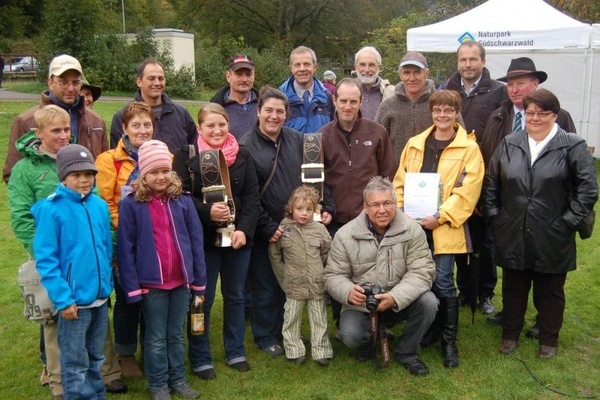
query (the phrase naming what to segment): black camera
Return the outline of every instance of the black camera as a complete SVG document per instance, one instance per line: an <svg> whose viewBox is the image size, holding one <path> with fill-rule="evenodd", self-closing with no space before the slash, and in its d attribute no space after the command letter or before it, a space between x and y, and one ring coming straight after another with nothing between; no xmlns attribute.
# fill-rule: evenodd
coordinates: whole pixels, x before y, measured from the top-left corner
<svg viewBox="0 0 600 400"><path fill-rule="evenodd" d="M385 289L380 286L376 284L366 283L359 285L364 291L366 298L365 304L367 309L371 312L375 312L381 300L375 298L375 295L385 293Z"/></svg>

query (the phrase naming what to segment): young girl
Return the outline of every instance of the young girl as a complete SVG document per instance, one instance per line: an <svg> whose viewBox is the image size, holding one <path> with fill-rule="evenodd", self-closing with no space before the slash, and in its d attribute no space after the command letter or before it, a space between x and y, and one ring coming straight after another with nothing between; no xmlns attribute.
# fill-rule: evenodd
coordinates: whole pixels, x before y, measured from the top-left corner
<svg viewBox="0 0 600 400"><path fill-rule="evenodd" d="M204 295L206 282L206 268L204 260L202 227L192 200L188 195L183 195L180 180L171 170L171 155L165 143L153 139L142 144L138 151L140 178L137 190L124 199L120 208L117 235L117 249L118 265L124 294L129 303L141 301L145 320L144 356L145 368L153 400L170 400L169 390L186 398L197 398L200 394L191 388L185 380L184 351L184 337L183 330L190 292L200 295Z"/></svg>
<svg viewBox="0 0 600 400"><path fill-rule="evenodd" d="M313 220L313 213L318 203L318 194L314 189L303 185L294 190L286 206L286 216L281 223L283 233L280 239L269 246L269 254L275 275L286 295L283 329L282 330L285 353L288 360L300 364L305 361L305 348L300 335L303 304L308 301L309 318L311 333L311 353L314 360L322 366L327 366L333 355L332 347L327 334L327 315L324 294L324 284L323 277L324 267L331 244L331 238L325 226Z"/></svg>

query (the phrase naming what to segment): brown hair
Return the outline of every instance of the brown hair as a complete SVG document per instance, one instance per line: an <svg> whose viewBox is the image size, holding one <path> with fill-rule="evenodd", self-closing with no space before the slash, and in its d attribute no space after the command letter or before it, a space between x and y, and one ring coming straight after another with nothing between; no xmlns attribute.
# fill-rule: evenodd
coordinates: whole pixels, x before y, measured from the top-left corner
<svg viewBox="0 0 600 400"><path fill-rule="evenodd" d="M345 85L354 86L359 89L360 96L361 101L362 99L362 90L360 85L356 79L348 77L345 77L338 82L336 86L336 94L338 90L339 91L340 86Z"/></svg>
<svg viewBox="0 0 600 400"><path fill-rule="evenodd" d="M319 202L319 195L317 191L313 188L306 185L303 185L296 188L292 193L286 205L285 212L285 216L292 219L293 213L293 208L297 202L305 202L313 205L313 210L316 210Z"/></svg>
<svg viewBox="0 0 600 400"><path fill-rule="evenodd" d="M429 110L432 111L435 106L443 105L447 105L455 109L457 113L461 113L461 98L459 94L455 91L451 90L441 90L435 92L430 96L429 101Z"/></svg>
<svg viewBox="0 0 600 400"><path fill-rule="evenodd" d="M197 119L199 125L201 125L206 117L210 114L214 113L223 116L229 124L229 119L226 111L220 104L216 103L206 103L201 106L198 112Z"/></svg>
<svg viewBox="0 0 600 400"><path fill-rule="evenodd" d="M137 181L137 188L134 195L135 200L142 202L148 202L151 200L151 196L154 192L149 187L144 177L140 177ZM180 179L175 171L171 171L171 179L170 183L167 187L164 192L166 196L172 199L178 198L183 192L181 180Z"/></svg>
<svg viewBox="0 0 600 400"><path fill-rule="evenodd" d="M458 47L457 51L457 55L461 48L466 47L477 47L479 51L481 59L485 61L486 53L484 46L480 43L481 42L469 40L464 42Z"/></svg>
<svg viewBox="0 0 600 400"><path fill-rule="evenodd" d="M554 113L554 114L558 114L560 110L560 103L557 97L550 91L546 89L539 89L532 92L526 96L523 100L523 104L525 111L528 107L530 103L536 105L545 111L550 111Z"/></svg>
<svg viewBox="0 0 600 400"><path fill-rule="evenodd" d="M286 95L281 91L267 85L262 87L259 94L258 109L261 110L264 104L267 100L272 98L284 101L285 106L286 116L289 112L289 102Z"/></svg>
<svg viewBox="0 0 600 400"><path fill-rule="evenodd" d="M148 116L152 122L153 128L155 128L154 116L151 108L147 103L135 101L130 103L125 107L121 116L121 121L123 125L127 126L132 119L137 116Z"/></svg>
<svg viewBox="0 0 600 400"><path fill-rule="evenodd" d="M145 69L147 65L151 64L155 64L160 66L163 70L163 74L165 72L165 68L163 64L159 61L155 59L149 58L148 58L144 60L138 65L138 71L137 69L138 77L139 79L143 78Z"/></svg>

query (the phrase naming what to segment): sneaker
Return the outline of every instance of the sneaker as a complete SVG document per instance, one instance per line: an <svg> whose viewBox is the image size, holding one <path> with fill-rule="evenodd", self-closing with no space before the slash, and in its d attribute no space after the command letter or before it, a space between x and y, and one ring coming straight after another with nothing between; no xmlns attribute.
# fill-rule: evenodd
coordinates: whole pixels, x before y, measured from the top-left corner
<svg viewBox="0 0 600 400"><path fill-rule="evenodd" d="M125 393L129 390L128 389L127 385L120 379L115 379L105 384L106 390L106 392L111 393Z"/></svg>
<svg viewBox="0 0 600 400"><path fill-rule="evenodd" d="M503 313L502 311L498 311L494 316L490 316L486 318L486 320L489 324L496 325L500 325L500 324L502 320Z"/></svg>
<svg viewBox="0 0 600 400"><path fill-rule="evenodd" d="M151 400L171 400L171 397L167 388L162 388L158 389L151 389Z"/></svg>
<svg viewBox="0 0 600 400"><path fill-rule="evenodd" d="M43 369L39 379L41 386L43 386L44 387L49 385L50 380L47 369L46 365L43 365Z"/></svg>
<svg viewBox="0 0 600 400"><path fill-rule="evenodd" d="M192 399L198 398L200 394L199 392L191 388L187 382L184 381L174 386L171 389L172 392L185 398Z"/></svg>
<svg viewBox="0 0 600 400"><path fill-rule="evenodd" d="M305 356L301 356L297 358L288 358L288 361L299 365L304 363L306 359Z"/></svg>
<svg viewBox="0 0 600 400"><path fill-rule="evenodd" d="M121 368L122 375L126 378L142 378L143 374L141 370L138 365L134 356L119 356L118 360Z"/></svg>
<svg viewBox="0 0 600 400"><path fill-rule="evenodd" d="M214 379L216 378L216 374L214 369L212 368L202 370L198 371L192 371L194 375L203 380L209 380Z"/></svg>
<svg viewBox="0 0 600 400"><path fill-rule="evenodd" d="M230 366L231 368L236 370L240 372L246 372L250 370L251 369L249 363L245 360L231 364Z"/></svg>
<svg viewBox="0 0 600 400"><path fill-rule="evenodd" d="M273 345L263 349L264 351L272 357L274 358L283 354L284 352L283 348L278 344L274 344L276 345Z"/></svg>
<svg viewBox="0 0 600 400"><path fill-rule="evenodd" d="M489 297L485 297L480 300L480 308L482 313L486 315L489 315L495 312L495 307L492 302L492 299Z"/></svg>
<svg viewBox="0 0 600 400"><path fill-rule="evenodd" d="M328 366L330 362L330 359L328 358L324 358L322 359L315 359L315 361L318 365L323 366Z"/></svg>

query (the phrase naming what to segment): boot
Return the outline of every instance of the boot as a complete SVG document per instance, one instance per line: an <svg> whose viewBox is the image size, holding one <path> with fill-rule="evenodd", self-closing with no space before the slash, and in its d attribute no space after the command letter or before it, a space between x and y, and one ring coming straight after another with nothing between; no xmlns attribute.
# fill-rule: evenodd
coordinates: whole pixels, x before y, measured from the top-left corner
<svg viewBox="0 0 600 400"><path fill-rule="evenodd" d="M441 307L438 307L438 311L436 313L434 320L426 332L421 339L420 344L421 347L424 348L434 345L438 341L440 340L440 334L442 322L441 317Z"/></svg>
<svg viewBox="0 0 600 400"><path fill-rule="evenodd" d="M139 378L143 377L143 373L138 366L134 356L119 356L118 360L121 368L122 375L127 378Z"/></svg>
<svg viewBox="0 0 600 400"><path fill-rule="evenodd" d="M440 298L440 310L442 315L441 340L441 347L444 360L444 366L447 368L453 368L459 365L458 351L457 349L456 342L458 327L458 297L452 297L448 298Z"/></svg>

